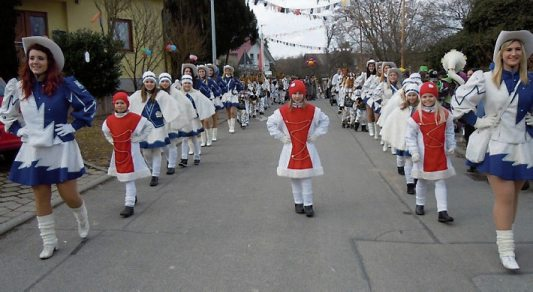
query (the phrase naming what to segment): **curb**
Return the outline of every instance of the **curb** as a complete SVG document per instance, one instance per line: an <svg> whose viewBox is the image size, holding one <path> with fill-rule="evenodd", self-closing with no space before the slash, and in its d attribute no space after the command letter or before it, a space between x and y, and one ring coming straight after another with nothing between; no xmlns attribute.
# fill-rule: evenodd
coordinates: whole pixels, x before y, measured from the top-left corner
<svg viewBox="0 0 533 292"><path fill-rule="evenodd" d="M25 213L12 219L4 223L0 224L0 235L1 235L26 222L35 217L35 214L31 213ZM78 189L80 194L96 186L105 182L114 177L104 174L85 184ZM52 208L54 208L64 203L64 201L60 197L56 197L58 198L52 200ZM86 162L83 163L95 169L104 170L103 168L96 166ZM57 191L52 192L56 194L57 194Z"/></svg>

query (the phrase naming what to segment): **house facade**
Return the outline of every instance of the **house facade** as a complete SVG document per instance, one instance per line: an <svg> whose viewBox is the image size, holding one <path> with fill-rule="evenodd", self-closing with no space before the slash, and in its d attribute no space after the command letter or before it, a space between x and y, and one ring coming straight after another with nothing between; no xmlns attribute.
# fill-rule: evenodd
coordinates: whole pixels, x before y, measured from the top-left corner
<svg viewBox="0 0 533 292"><path fill-rule="evenodd" d="M100 14L93 0L22 0L20 6L16 6L17 14L16 34L15 45L22 52L21 37L42 35L51 37L53 31L73 32L82 29L87 29L95 31L107 31L107 25L106 16ZM115 37L123 41L126 54L123 63L123 67L121 81L121 88L132 92L133 87L132 72L127 70L128 59L130 64L135 55L136 47L134 42L135 40L134 26L136 25L136 17L133 15L119 15L115 23ZM153 0L149 1L137 0L131 2L137 2L146 5L158 12L157 15L160 19L163 8L163 0ZM164 60L152 68L144 68L141 66L135 70L135 77L141 78L143 69L150 70L157 72L162 72L165 67ZM151 49L156 53L163 53L164 43L161 37L160 48ZM162 21L159 21L159 25L156 29L162 31Z"/></svg>
<svg viewBox="0 0 533 292"><path fill-rule="evenodd" d="M267 76L272 74L272 68L275 61L269 51L267 47L264 47L264 56L262 59L261 52L261 46L259 41L254 44L249 40L248 40L239 47L239 48L230 52L228 59L228 63L235 67L241 74L249 74L256 73L260 71L263 66L263 70ZM261 63L264 59L264 65L261 67ZM225 58L224 56L221 58Z"/></svg>

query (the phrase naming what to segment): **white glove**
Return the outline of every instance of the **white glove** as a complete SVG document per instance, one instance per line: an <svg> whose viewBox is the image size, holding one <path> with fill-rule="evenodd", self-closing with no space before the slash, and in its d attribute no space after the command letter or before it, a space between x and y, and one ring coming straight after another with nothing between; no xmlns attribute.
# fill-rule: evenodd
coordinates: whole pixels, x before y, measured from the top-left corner
<svg viewBox="0 0 533 292"><path fill-rule="evenodd" d="M455 147L454 147L447 149L447 154L452 155L455 153Z"/></svg>
<svg viewBox="0 0 533 292"><path fill-rule="evenodd" d="M411 156L412 162L418 162L420 159L420 155L417 153L413 153Z"/></svg>
<svg viewBox="0 0 533 292"><path fill-rule="evenodd" d="M285 136L280 137L282 138L280 139L282 143L286 144L290 144L291 142L290 137L283 135Z"/></svg>
<svg viewBox="0 0 533 292"><path fill-rule="evenodd" d="M533 115L529 113L527 115L526 113L525 119L526 125L531 126L533 126Z"/></svg>
<svg viewBox="0 0 533 292"><path fill-rule="evenodd" d="M308 135L307 141L310 142L315 142L318 136L314 135L310 135L309 137Z"/></svg>
<svg viewBox="0 0 533 292"><path fill-rule="evenodd" d="M477 129L480 129L489 127L493 127L498 123L499 119L499 118L492 116L487 116L489 117L479 118L477 119L475 125L473 126Z"/></svg>
<svg viewBox="0 0 533 292"><path fill-rule="evenodd" d="M26 142L28 138L29 134L29 132L25 127L21 127L16 133L16 136L21 138L22 143L23 142Z"/></svg>
<svg viewBox="0 0 533 292"><path fill-rule="evenodd" d="M75 132L75 130L72 126L71 124L56 124L55 126L55 130L56 134L60 136L64 136Z"/></svg>

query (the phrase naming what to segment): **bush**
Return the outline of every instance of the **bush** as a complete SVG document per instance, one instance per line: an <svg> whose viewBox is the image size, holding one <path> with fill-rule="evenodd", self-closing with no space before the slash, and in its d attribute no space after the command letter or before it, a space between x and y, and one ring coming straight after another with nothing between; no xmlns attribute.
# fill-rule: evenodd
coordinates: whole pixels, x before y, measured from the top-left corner
<svg viewBox="0 0 533 292"><path fill-rule="evenodd" d="M112 94L118 87L121 74L121 61L124 55L120 43L99 33L83 29L71 33L67 33L60 31L53 31L52 35L55 42L62 48L65 58L65 66L63 71L66 76L73 75L96 97L101 97ZM90 60L87 64L85 60L85 54L86 50L90 55Z"/></svg>

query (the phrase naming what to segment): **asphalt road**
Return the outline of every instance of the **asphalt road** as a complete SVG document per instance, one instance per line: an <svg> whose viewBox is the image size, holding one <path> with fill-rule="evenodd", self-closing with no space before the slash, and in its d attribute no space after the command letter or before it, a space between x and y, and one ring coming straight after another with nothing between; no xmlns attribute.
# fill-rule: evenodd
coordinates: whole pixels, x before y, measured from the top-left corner
<svg viewBox="0 0 533 292"><path fill-rule="evenodd" d="M55 209L60 249L53 258L43 261L38 259L41 243L35 219L0 237L0 291L348 291L533 291L533 191L522 193L515 230L518 261L522 268L520 274L509 274L501 267L497 254L491 211L493 198L485 181L475 181L463 174L466 168L458 157L454 162L458 175L448 180L449 212L456 219L452 225L438 223L434 196L428 196L425 216L414 216L414 196L406 195L404 178L397 175L394 156L382 151L380 145L366 134L342 128L335 110L324 101L318 103L331 119L330 132L316 142L326 174L313 180L316 217L310 218L294 213L289 179L276 177L275 171L281 144L268 135L264 120L252 120L250 128L229 135L224 124L220 131L220 139L211 147L203 149L201 165L188 167L171 176L163 174L157 187L148 187L148 178L137 182L139 202L132 217L123 220L119 215L123 202L124 185L113 180L84 193L92 226L88 241L80 243L72 214L64 204Z"/></svg>

